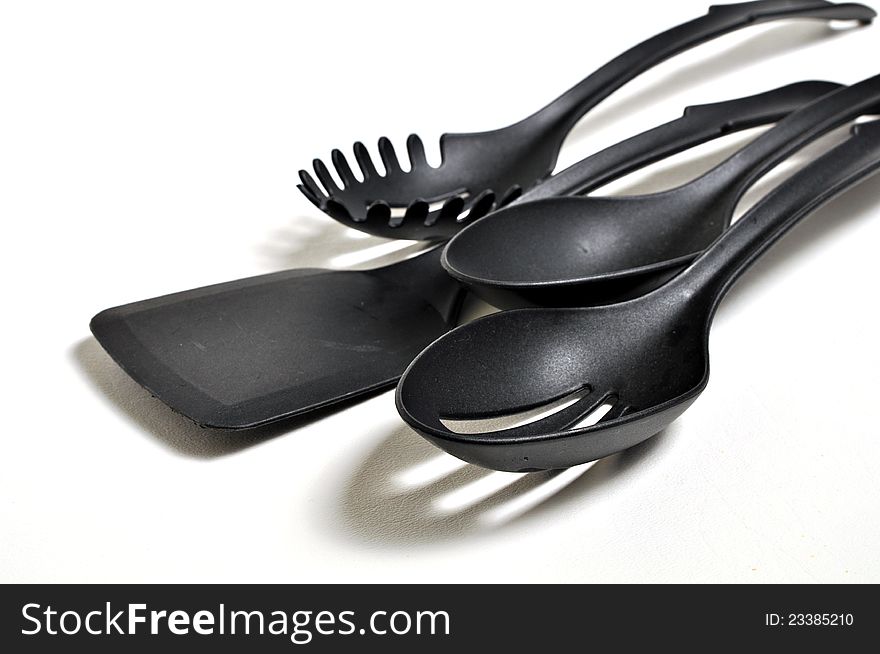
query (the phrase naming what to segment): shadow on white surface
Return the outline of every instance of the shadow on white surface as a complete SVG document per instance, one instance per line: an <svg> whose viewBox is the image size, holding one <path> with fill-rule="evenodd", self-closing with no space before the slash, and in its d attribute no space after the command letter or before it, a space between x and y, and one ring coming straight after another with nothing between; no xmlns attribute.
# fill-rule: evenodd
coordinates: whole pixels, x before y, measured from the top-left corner
<svg viewBox="0 0 880 654"><path fill-rule="evenodd" d="M630 111L660 103L682 88L693 87L750 66L809 47L820 47L823 42L845 35L852 29L866 29L849 25L839 28L824 22L802 21L793 21L787 24L768 27L762 32L714 54L691 64L671 71L636 93L629 95L623 89L621 101L617 101L613 97L590 112L578 123L566 139L566 143L574 143L613 124ZM798 76L790 81L798 81Z"/></svg>
<svg viewBox="0 0 880 654"><path fill-rule="evenodd" d="M145 434L179 455L204 459L216 458L254 446L274 437L288 433L322 418L331 412L341 410L338 406L311 413L304 417L281 421L261 428L237 431L202 428L183 416L173 411L132 379L107 355L94 338L88 337L73 346L70 352L74 364L107 405L125 417Z"/></svg>
<svg viewBox="0 0 880 654"><path fill-rule="evenodd" d="M732 288L719 307L718 318L723 317L726 311L736 312L742 309L747 312L747 297L765 281L782 271L789 260L806 255L808 251L830 246L827 239L836 232L857 226L860 221L872 219L869 214L877 214L880 203L880 173L874 175L846 192L801 221L757 261ZM865 290L864 301L880 304L876 299L873 284L864 284ZM855 282L840 273L837 281L842 284ZM828 270L828 276L835 276L835 270Z"/></svg>
<svg viewBox="0 0 880 654"><path fill-rule="evenodd" d="M570 469L527 473L509 473L493 471L463 462L438 449L402 424L395 428L368 454L346 482L337 499L338 521L321 520L323 524L332 524L348 538L393 548L417 545L429 546L440 541L459 540L496 533L506 527L541 518L566 506L589 502L590 496L626 478L648 459L656 456L676 429L672 427L627 451Z"/></svg>
<svg viewBox="0 0 880 654"><path fill-rule="evenodd" d="M414 255L427 247L425 242L387 239L371 235L343 225L315 209L315 215L297 215L288 220L284 227L274 231L259 248L259 253L267 262L271 269L281 269L315 267L352 270L374 268L394 263Z"/></svg>

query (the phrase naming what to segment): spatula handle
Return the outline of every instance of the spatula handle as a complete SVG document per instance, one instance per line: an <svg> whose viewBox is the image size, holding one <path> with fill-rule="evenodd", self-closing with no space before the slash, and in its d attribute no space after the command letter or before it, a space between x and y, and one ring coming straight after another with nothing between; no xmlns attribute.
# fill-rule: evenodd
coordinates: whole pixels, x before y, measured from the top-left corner
<svg viewBox="0 0 880 654"><path fill-rule="evenodd" d="M825 203L880 169L880 120L854 126L850 138L814 161L781 184L744 215L720 237L693 264L669 283L678 287L686 295L701 295L708 300L707 306L712 310L737 278L759 257L800 220Z"/></svg>
<svg viewBox="0 0 880 654"><path fill-rule="evenodd" d="M853 20L865 24L870 23L877 14L869 7L854 3L837 4L820 0L759 0L751 2L711 6L707 14L663 32L633 47L604 65L546 107L527 119L553 125L561 139L584 114L630 80L658 64L688 49L744 27L774 20L792 18L811 18L829 20Z"/></svg>
<svg viewBox="0 0 880 654"><path fill-rule="evenodd" d="M587 193L617 178L672 155L726 134L777 121L794 111L842 86L836 83L820 81L808 81L788 85L762 93L732 100L687 107L682 117L632 137L596 153L567 168L537 185L517 199L515 203L519 203L557 196Z"/></svg>

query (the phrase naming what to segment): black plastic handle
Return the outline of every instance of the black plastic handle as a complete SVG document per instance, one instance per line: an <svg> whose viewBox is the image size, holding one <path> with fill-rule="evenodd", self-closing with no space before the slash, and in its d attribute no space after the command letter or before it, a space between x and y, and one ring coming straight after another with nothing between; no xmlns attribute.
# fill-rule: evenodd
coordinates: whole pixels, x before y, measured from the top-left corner
<svg viewBox="0 0 880 654"><path fill-rule="evenodd" d="M854 3L837 4L820 0L758 0L753 2L711 6L707 14L663 32L633 47L604 65L537 113L526 119L550 123L563 135L588 111L630 80L656 65L690 48L744 27L774 20L792 18L857 21L862 24L870 23L877 14L869 7Z"/></svg>
<svg viewBox="0 0 880 654"><path fill-rule="evenodd" d="M729 204L728 219L732 216L736 203L755 180L796 151L825 133L863 114L875 111L880 107L880 74L850 86L835 91L792 113L778 122L775 127L760 136L693 183L706 185L711 188L726 189L724 200Z"/></svg>
<svg viewBox="0 0 880 654"><path fill-rule="evenodd" d="M584 159L542 182L518 198L515 203L519 203L563 195L584 194L626 174L677 153L726 134L777 121L823 96L843 87L839 84L822 81L808 81L789 85L755 95L726 101L687 107L681 117L611 146Z"/></svg>
<svg viewBox="0 0 880 654"><path fill-rule="evenodd" d="M852 137L814 161L777 187L735 223L687 269L669 283L680 288L684 294L707 294L711 312L738 277L758 258L801 219L822 205L869 175L880 170L880 120L853 126Z"/></svg>

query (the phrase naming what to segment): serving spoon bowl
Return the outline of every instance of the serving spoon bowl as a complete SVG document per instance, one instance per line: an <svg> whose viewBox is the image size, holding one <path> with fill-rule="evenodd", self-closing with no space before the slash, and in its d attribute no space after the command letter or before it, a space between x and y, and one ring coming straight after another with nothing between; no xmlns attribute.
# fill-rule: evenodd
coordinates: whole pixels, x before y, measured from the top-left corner
<svg viewBox="0 0 880 654"><path fill-rule="evenodd" d="M707 385L709 370L708 337L714 311L726 292L743 271L805 215L880 168L880 121L854 126L853 136L788 179L751 209L698 258L670 282L644 296L622 303L592 308L522 309L494 314L455 329L429 346L408 366L396 390L396 404L403 419L431 442L463 460L493 469L518 472L569 467L622 451L660 432L690 406ZM571 397L557 412L516 427L473 433L452 430L446 422L484 420L536 409ZM593 426L580 427L601 405L613 405Z"/></svg>
<svg viewBox="0 0 880 654"><path fill-rule="evenodd" d="M435 168L428 164L422 139L414 134L407 139L408 170L404 169L390 140L384 137L377 144L385 173L380 174L366 147L359 141L352 148L361 175L357 178L346 156L339 149L332 151L331 164L340 179L335 181L328 165L318 158L313 161L314 175L301 169L299 190L320 209L345 225L382 237L421 240L445 240L468 223L507 203L551 174L564 139L581 116L636 76L682 51L741 28L773 20L793 18L856 21L864 25L872 21L876 12L863 5L851 3L836 4L822 0L762 0L710 7L706 15L667 30L620 54L535 114L507 127L486 132L444 134L440 139L441 164Z"/></svg>
<svg viewBox="0 0 880 654"><path fill-rule="evenodd" d="M497 306L586 306L630 299L662 284L688 264L728 227L740 198L759 177L800 148L833 129L880 106L880 74L828 94L791 114L713 169L685 184L660 193L626 197L558 197L507 207L465 228L448 242L441 261L451 275Z"/></svg>

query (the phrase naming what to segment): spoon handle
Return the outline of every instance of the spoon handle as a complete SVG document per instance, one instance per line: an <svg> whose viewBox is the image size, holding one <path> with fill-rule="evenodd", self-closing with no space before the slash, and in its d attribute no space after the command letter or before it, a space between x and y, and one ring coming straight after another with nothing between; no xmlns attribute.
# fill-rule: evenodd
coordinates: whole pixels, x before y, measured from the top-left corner
<svg viewBox="0 0 880 654"><path fill-rule="evenodd" d="M738 277L759 257L800 220L822 205L873 173L880 169L880 120L854 125L851 136L847 140L814 161L777 187L753 207L721 236L692 265L668 283L687 296L700 295L708 300L711 312Z"/></svg>
<svg viewBox="0 0 880 654"><path fill-rule="evenodd" d="M820 81L806 81L792 84L758 94L726 101L686 107L681 117L608 147L578 162L538 184L518 198L514 204L558 196L584 194L626 174L677 153L726 134L777 121L807 104L843 87L835 83Z"/></svg>
<svg viewBox="0 0 880 654"><path fill-rule="evenodd" d="M772 128L692 183L720 190L720 197L729 205L725 214L729 222L737 202L754 181L802 147L824 134L865 113L871 113L880 106L880 74L849 86L832 92L783 118Z"/></svg>
<svg viewBox="0 0 880 654"><path fill-rule="evenodd" d="M847 3L836 4L822 0L760 0L751 2L711 6L706 15L667 30L633 47L607 63L544 108L525 120L538 122L548 128L557 129L561 139L584 114L626 83L652 67L688 49L743 27L774 20L790 18L812 18L830 20L854 20L864 24L870 23L876 14L872 9L861 4Z"/></svg>

